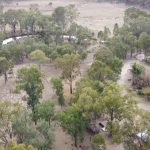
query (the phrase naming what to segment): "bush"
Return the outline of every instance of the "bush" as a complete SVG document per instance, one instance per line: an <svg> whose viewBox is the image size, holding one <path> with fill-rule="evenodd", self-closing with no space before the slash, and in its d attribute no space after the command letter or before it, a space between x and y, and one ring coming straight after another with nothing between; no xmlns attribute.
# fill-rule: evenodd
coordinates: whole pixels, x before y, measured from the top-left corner
<svg viewBox="0 0 150 150"><path fill-rule="evenodd" d="M105 142L103 135L99 133L99 134L94 135L92 139L92 144L93 150L97 150L101 148L103 150L105 150L106 149Z"/></svg>
<svg viewBox="0 0 150 150"><path fill-rule="evenodd" d="M137 90L137 94L140 95L144 95L143 90Z"/></svg>
<svg viewBox="0 0 150 150"><path fill-rule="evenodd" d="M112 138L112 142L115 143L119 143L117 144L121 143L121 135L113 135Z"/></svg>

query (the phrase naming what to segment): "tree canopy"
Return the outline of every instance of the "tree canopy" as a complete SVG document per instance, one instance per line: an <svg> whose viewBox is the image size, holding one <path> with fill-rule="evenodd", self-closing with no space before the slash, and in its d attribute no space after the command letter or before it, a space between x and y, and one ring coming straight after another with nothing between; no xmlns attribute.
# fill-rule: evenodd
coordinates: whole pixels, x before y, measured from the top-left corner
<svg viewBox="0 0 150 150"><path fill-rule="evenodd" d="M65 130L66 131L73 137L75 142L75 146L77 147L78 143L78 138L81 138L79 139L83 138L83 134L85 130L86 126L86 124L85 120L82 115L78 108L76 106L73 106L66 108L64 111L59 114L59 117L58 115L61 125Z"/></svg>
<svg viewBox="0 0 150 150"><path fill-rule="evenodd" d="M28 96L27 101L28 99L28 104L31 108L34 113L35 107L39 102L39 98L40 99L42 95L43 85L41 77L42 77L42 74L39 69L36 65L32 65L29 67L24 67L18 70L18 74L17 85L18 88L25 91L26 92Z"/></svg>
<svg viewBox="0 0 150 150"><path fill-rule="evenodd" d="M57 58L55 62L56 62L56 66L61 69L62 73L62 77L67 80L69 81L70 89L70 91L71 95L73 91L72 90L72 82L75 77L80 73L79 70L80 58L78 54L67 54L63 56L64 57Z"/></svg>

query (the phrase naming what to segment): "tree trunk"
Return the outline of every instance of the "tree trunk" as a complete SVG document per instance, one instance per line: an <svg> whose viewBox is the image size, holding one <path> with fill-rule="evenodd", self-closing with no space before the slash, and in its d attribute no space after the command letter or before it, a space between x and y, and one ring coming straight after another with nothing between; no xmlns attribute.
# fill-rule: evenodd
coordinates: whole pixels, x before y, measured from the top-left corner
<svg viewBox="0 0 150 150"><path fill-rule="evenodd" d="M13 25L13 35L15 38L16 34L16 25Z"/></svg>
<svg viewBox="0 0 150 150"><path fill-rule="evenodd" d="M37 124L37 119L34 119L35 127Z"/></svg>
<svg viewBox="0 0 150 150"><path fill-rule="evenodd" d="M34 23L32 23L31 26L31 33L33 36L34 32Z"/></svg>
<svg viewBox="0 0 150 150"><path fill-rule="evenodd" d="M144 53L145 53L145 60L147 63L147 54L146 49Z"/></svg>
<svg viewBox="0 0 150 150"><path fill-rule="evenodd" d="M41 70L41 65L42 64L38 63L39 70Z"/></svg>
<svg viewBox="0 0 150 150"><path fill-rule="evenodd" d="M51 120L51 119L49 119L48 124L49 122L49 126L50 128Z"/></svg>
<svg viewBox="0 0 150 150"><path fill-rule="evenodd" d="M3 30L4 34L6 34L6 25L4 25Z"/></svg>
<svg viewBox="0 0 150 150"><path fill-rule="evenodd" d="M74 138L75 147L77 147L77 135L75 133Z"/></svg>
<svg viewBox="0 0 150 150"><path fill-rule="evenodd" d="M110 124L110 134L111 138L113 133L112 132L112 128L113 118L114 120L113 115L113 110L112 110L110 115L111 119L110 117L111 121Z"/></svg>
<svg viewBox="0 0 150 150"><path fill-rule="evenodd" d="M7 73L5 71L4 75L5 79L5 85L8 80Z"/></svg>
<svg viewBox="0 0 150 150"><path fill-rule="evenodd" d="M133 52L131 50L130 57L132 59Z"/></svg>
<svg viewBox="0 0 150 150"><path fill-rule="evenodd" d="M112 131L112 120L110 123L110 136L111 138L113 134Z"/></svg>
<svg viewBox="0 0 150 150"><path fill-rule="evenodd" d="M21 27L20 29L20 35L24 34L23 33L23 31Z"/></svg>
<svg viewBox="0 0 150 150"><path fill-rule="evenodd" d="M74 93L73 92L72 85L72 79L70 82L70 94Z"/></svg>
<svg viewBox="0 0 150 150"><path fill-rule="evenodd" d="M36 111L35 113L35 108L36 107L32 106L32 119L34 122L36 127L37 123L37 118L35 116Z"/></svg>

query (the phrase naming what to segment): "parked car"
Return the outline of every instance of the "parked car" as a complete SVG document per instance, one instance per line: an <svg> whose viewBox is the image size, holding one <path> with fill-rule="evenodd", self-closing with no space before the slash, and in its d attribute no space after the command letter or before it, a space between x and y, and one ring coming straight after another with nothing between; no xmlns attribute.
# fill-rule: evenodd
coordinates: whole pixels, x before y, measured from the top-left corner
<svg viewBox="0 0 150 150"><path fill-rule="evenodd" d="M140 132L136 135L138 139L144 142L146 142L148 138L148 133L146 129L144 132Z"/></svg>
<svg viewBox="0 0 150 150"><path fill-rule="evenodd" d="M106 128L103 123L99 122L99 125L102 131L107 132Z"/></svg>
<svg viewBox="0 0 150 150"><path fill-rule="evenodd" d="M88 128L87 127L88 131L91 131L89 132L96 134L94 133L99 133L100 129L95 125L97 124L90 124Z"/></svg>

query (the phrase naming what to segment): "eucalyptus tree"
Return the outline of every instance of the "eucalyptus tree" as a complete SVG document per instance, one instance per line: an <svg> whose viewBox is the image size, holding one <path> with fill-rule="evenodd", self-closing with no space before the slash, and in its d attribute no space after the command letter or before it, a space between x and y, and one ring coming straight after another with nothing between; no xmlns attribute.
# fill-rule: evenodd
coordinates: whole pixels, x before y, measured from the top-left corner
<svg viewBox="0 0 150 150"><path fill-rule="evenodd" d="M6 31L6 25L7 23L6 22L4 13L0 13L0 28L2 33L5 33Z"/></svg>
<svg viewBox="0 0 150 150"><path fill-rule="evenodd" d="M35 108L36 106L39 102L39 100L42 96L42 91L44 87L43 88L42 78L42 74L38 67L36 65L32 65L29 67L22 67L22 68L18 70L17 79L17 87L22 90L26 91L27 95L28 95L27 100L28 100L27 103L29 107L31 107L33 114L35 113Z"/></svg>
<svg viewBox="0 0 150 150"><path fill-rule="evenodd" d="M129 150L136 149L134 148L144 150L149 148L150 146L150 142L149 135L150 137L149 128L150 116L150 112L145 110L139 109L136 113L134 118L129 121L130 122L125 122L122 127L122 136L123 142L125 149Z"/></svg>
<svg viewBox="0 0 150 150"><path fill-rule="evenodd" d="M107 41L108 40L110 35L111 35L110 29L105 26L104 29L104 31L99 31L98 34L98 38L102 41Z"/></svg>
<svg viewBox="0 0 150 150"><path fill-rule="evenodd" d="M125 25L129 30L130 31L135 35L138 37L142 32L145 32L150 33L150 15L146 12L137 8L131 7L132 8L128 8L125 12L124 23Z"/></svg>
<svg viewBox="0 0 150 150"><path fill-rule="evenodd" d="M147 56L149 56L150 54L150 34L148 34L144 32L140 34L139 40L139 44L140 48L142 48L144 51L145 55L145 59L147 62Z"/></svg>
<svg viewBox="0 0 150 150"><path fill-rule="evenodd" d="M29 58L37 63L40 69L42 63L46 62L47 60L48 62L48 58L43 51L39 50L34 50L36 51L32 51L29 55Z"/></svg>
<svg viewBox="0 0 150 150"><path fill-rule="evenodd" d="M56 23L61 29L62 34L63 36L63 34L66 29L67 21L66 14L67 12L65 7L57 7L54 11L52 15L53 18Z"/></svg>
<svg viewBox="0 0 150 150"><path fill-rule="evenodd" d="M17 142L20 143L26 143L28 145L33 145L35 148L43 150L50 150L52 149L53 141L53 134L52 127L49 127L49 123L43 120L38 121L36 125L34 125L31 116L30 111L26 110L23 109L13 120L12 123L13 132L15 136Z"/></svg>
<svg viewBox="0 0 150 150"><path fill-rule="evenodd" d="M62 107L65 103L65 100L63 92L63 88L62 79L59 77L53 77L51 80L51 82L55 91L55 92L58 97L58 102Z"/></svg>
<svg viewBox="0 0 150 150"><path fill-rule="evenodd" d="M83 87L85 88L81 89L81 92L77 101L76 105L82 113L82 114L84 117L90 124L91 120L95 119L100 116L100 115L103 111L103 103L101 99L99 98L100 96L98 92L94 89L93 89L90 87Z"/></svg>
<svg viewBox="0 0 150 150"><path fill-rule="evenodd" d="M5 79L5 83L6 83L8 79L7 74L8 71L13 68L12 62L8 61L5 57L0 57L0 74L3 75L4 75Z"/></svg>
<svg viewBox="0 0 150 150"><path fill-rule="evenodd" d="M13 36L16 36L16 30L18 23L18 15L19 15L17 11L15 10L10 9L4 13L4 16L6 24L7 24L11 27L13 34Z"/></svg>
<svg viewBox="0 0 150 150"><path fill-rule="evenodd" d="M31 11L27 12L26 21L25 19L26 23L26 26L28 31L32 33L30 34L34 34L36 29L36 27L38 20L37 18L41 15L39 11L37 10L29 10Z"/></svg>
<svg viewBox="0 0 150 150"><path fill-rule="evenodd" d="M19 104L20 103L16 103L6 100L1 100L0 103L0 129L1 129L0 132L0 137L1 143L5 145L6 143L7 145L8 141L12 140L13 139L13 135L11 123L15 116L18 114L21 107Z"/></svg>
<svg viewBox="0 0 150 150"><path fill-rule="evenodd" d="M26 10L21 9L17 11L18 16L18 20L20 31L20 33L25 33L23 32L27 31L27 22L26 21L28 13Z"/></svg>
<svg viewBox="0 0 150 150"><path fill-rule="evenodd" d="M115 80L117 76L115 74L111 68L104 63L100 61L96 60L95 60L89 68L88 67L87 73L90 79L95 80L96 80L104 82L106 80Z"/></svg>
<svg viewBox="0 0 150 150"><path fill-rule="evenodd" d="M48 122L50 128L51 124L51 123L54 119L54 104L55 103L51 102L51 100L46 100L42 102L37 104L36 109L35 107L35 112L37 112L33 115L36 115L33 117L38 117L36 119L40 120L41 119L46 120L44 121Z"/></svg>
<svg viewBox="0 0 150 150"><path fill-rule="evenodd" d="M117 35L117 33L119 29L119 27L117 23L114 25L113 31L113 35Z"/></svg>
<svg viewBox="0 0 150 150"><path fill-rule="evenodd" d="M70 92L72 95L73 91L72 84L73 81L80 72L80 58L78 54L67 54L63 56L56 59L55 62L57 67L61 69L62 73L62 77L67 80L69 81L70 88Z"/></svg>
<svg viewBox="0 0 150 150"><path fill-rule="evenodd" d="M107 127L111 136L115 135L116 133L116 136L119 131L120 133L120 125L121 121L130 121L132 118L134 114L137 109L137 107L136 102L132 99L132 95L127 95L129 94L124 95L123 96L122 91L119 86L115 83L110 83L109 85L105 87L101 97L103 101L104 105L105 112L108 116L108 120Z"/></svg>
<svg viewBox="0 0 150 150"><path fill-rule="evenodd" d="M119 75L121 71L122 65L122 60L117 57L113 54L113 51L108 48L101 48L97 50L94 56L95 60L96 60L100 61L104 63L112 69L112 71L114 71L116 75Z"/></svg>
<svg viewBox="0 0 150 150"><path fill-rule="evenodd" d="M83 116L82 115L81 111L75 106L70 106L63 111L58 114L58 118L60 122L60 123L64 130L74 138L74 143L76 148L78 145L78 141L82 139L83 139L85 130L86 128L86 122Z"/></svg>

